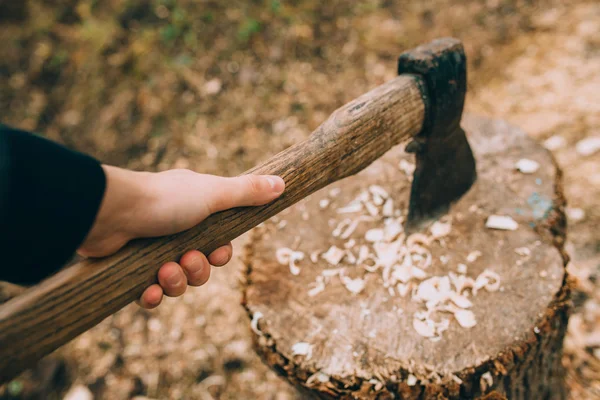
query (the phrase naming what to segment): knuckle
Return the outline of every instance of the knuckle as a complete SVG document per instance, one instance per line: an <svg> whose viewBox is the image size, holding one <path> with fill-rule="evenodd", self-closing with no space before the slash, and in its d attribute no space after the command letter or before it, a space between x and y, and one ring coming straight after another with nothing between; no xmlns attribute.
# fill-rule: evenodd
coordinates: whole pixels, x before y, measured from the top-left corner
<svg viewBox="0 0 600 400"><path fill-rule="evenodd" d="M260 185L260 180L255 176L251 175L247 175L246 178L248 189L251 195L256 195L260 193L261 192Z"/></svg>

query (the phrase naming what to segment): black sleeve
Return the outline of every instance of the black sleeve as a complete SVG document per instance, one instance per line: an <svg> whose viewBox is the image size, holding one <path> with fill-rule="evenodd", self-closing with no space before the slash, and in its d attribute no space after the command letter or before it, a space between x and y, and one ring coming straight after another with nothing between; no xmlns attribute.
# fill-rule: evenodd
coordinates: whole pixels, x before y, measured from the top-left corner
<svg viewBox="0 0 600 400"><path fill-rule="evenodd" d="M91 228L101 203L106 185L106 179L101 165L91 157L78 153L45 139L29 133L9 128L0 124L0 280L21 284L33 284L48 276L68 262Z"/></svg>

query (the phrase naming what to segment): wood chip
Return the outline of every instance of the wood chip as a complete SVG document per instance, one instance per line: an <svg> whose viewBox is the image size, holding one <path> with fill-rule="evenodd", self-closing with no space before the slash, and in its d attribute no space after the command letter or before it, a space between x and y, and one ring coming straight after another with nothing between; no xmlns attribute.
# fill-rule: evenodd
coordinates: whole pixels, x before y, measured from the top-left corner
<svg viewBox="0 0 600 400"><path fill-rule="evenodd" d="M480 379L480 384L482 392L486 391L493 386L493 378L490 372L483 373Z"/></svg>
<svg viewBox="0 0 600 400"><path fill-rule="evenodd" d="M464 328L471 328L475 326L476 325L476 321L475 316L473 312L469 310L456 310L453 314L458 323Z"/></svg>
<svg viewBox="0 0 600 400"><path fill-rule="evenodd" d="M331 246L326 253L325 253L320 256L331 265L333 266L337 266L345 256L345 251L341 249L336 246Z"/></svg>
<svg viewBox="0 0 600 400"><path fill-rule="evenodd" d="M384 204L382 210L382 215L386 217L392 217L394 214L394 209L393 200L390 198L388 198Z"/></svg>
<svg viewBox="0 0 600 400"><path fill-rule="evenodd" d="M310 359L312 354L312 346L310 343L304 342L296 342L292 347L292 355L294 356L298 355L302 356L306 356L307 359Z"/></svg>
<svg viewBox="0 0 600 400"><path fill-rule="evenodd" d="M359 278L353 279L346 276L341 276L342 283L343 283L347 290L354 294L358 294L358 293L362 292L365 287L366 283L363 279Z"/></svg>
<svg viewBox="0 0 600 400"><path fill-rule="evenodd" d="M430 231L433 237L437 239L446 236L450 233L451 229L451 223L449 222L444 223L439 221L435 221L430 228Z"/></svg>
<svg viewBox="0 0 600 400"><path fill-rule="evenodd" d="M253 332L259 336L262 336L263 334L258 328L258 322L262 317L263 319L263 315L260 311L256 311L253 315L251 323L251 328Z"/></svg>
<svg viewBox="0 0 600 400"><path fill-rule="evenodd" d="M485 226L488 228L502 230L510 230L515 231L518 227L518 223L508 216L490 215L487 220Z"/></svg>
<svg viewBox="0 0 600 400"><path fill-rule="evenodd" d="M481 251L475 250L477 251L473 251L468 254L466 260L470 263L474 262L482 255Z"/></svg>
<svg viewBox="0 0 600 400"><path fill-rule="evenodd" d="M385 199L387 199L389 196L388 192L382 187L378 185L371 185L369 188L369 190L373 196L379 196Z"/></svg>
<svg viewBox="0 0 600 400"><path fill-rule="evenodd" d="M382 229L377 228L375 229L371 229L365 233L365 240L369 242L379 242L383 240L384 236L384 230Z"/></svg>

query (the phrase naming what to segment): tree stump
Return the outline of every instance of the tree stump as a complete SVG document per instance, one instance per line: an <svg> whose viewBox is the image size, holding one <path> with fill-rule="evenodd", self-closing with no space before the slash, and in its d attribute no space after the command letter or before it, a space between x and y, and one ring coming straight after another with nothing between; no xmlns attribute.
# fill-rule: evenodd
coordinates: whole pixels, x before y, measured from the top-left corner
<svg viewBox="0 0 600 400"><path fill-rule="evenodd" d="M478 182L436 223L430 223L418 232L398 233L396 224L384 222L386 213L389 221L400 221L406 214L410 188L412 156L397 147L358 174L323 189L255 229L244 255L243 303L251 320L257 351L268 365L310 397L328 399L453 399L474 398L497 399L562 399L566 397L561 361L562 344L568 322L570 285L565 268L568 257L563 249L566 226L560 172L549 153L520 130L501 121L469 116L462 120L478 163ZM377 243L390 224L388 242L401 241L397 265L379 267L373 263L373 253L381 263L389 258L376 252L390 249ZM490 215L508 216L518 223L516 230L502 230L485 227ZM433 298L424 281L434 285L445 296ZM522 172L514 168L522 158L536 162L522 161ZM447 282L454 293L449 301ZM394 211L386 203L391 197Z"/></svg>

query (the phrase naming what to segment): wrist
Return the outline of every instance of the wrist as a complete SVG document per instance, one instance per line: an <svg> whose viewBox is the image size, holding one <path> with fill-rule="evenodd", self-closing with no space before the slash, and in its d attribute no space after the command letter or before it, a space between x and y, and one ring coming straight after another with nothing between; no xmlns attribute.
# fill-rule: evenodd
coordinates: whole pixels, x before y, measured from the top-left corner
<svg viewBox="0 0 600 400"><path fill-rule="evenodd" d="M112 232L113 235L122 239L128 241L136 237L139 231L138 224L139 219L138 215L144 215L150 201L147 194L147 183L150 173L132 171L111 166L102 165L106 178L106 187L105 194L93 228L98 228L104 232Z"/></svg>

